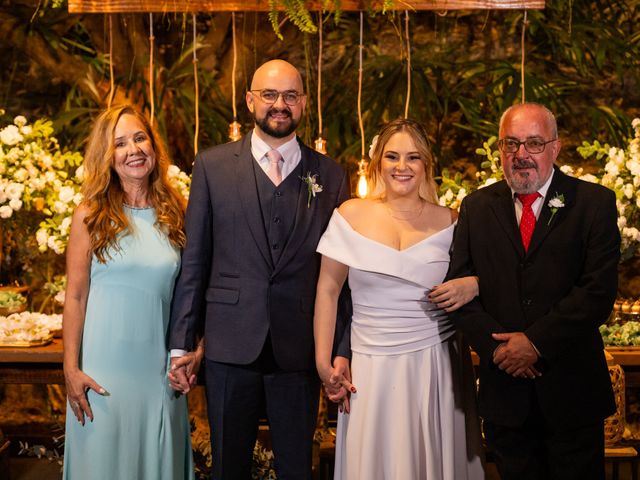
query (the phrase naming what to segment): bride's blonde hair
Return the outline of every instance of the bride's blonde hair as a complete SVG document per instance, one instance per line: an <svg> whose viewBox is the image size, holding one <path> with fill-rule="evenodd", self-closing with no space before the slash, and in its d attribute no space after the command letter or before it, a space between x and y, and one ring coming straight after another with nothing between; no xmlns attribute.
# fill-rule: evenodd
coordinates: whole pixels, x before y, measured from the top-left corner
<svg viewBox="0 0 640 480"><path fill-rule="evenodd" d="M404 132L408 133L411 137L419 153L425 169L425 176L419 188L419 196L426 201L430 203L437 204L437 188L433 176L433 158L427 133L423 126L417 122L407 119L396 119L384 125L380 130L377 136L377 140L374 146L368 170L368 188L371 198L380 198L385 196L386 188L381 175L381 162L385 146L392 136L397 133Z"/></svg>

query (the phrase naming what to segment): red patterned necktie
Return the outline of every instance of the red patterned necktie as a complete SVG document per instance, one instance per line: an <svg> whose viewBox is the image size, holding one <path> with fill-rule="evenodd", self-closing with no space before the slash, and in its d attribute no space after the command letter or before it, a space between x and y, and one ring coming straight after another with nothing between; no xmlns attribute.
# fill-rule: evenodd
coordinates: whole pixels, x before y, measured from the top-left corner
<svg viewBox="0 0 640 480"><path fill-rule="evenodd" d="M521 203L523 208L520 223L520 231L523 245L525 252L527 252L535 226L536 218L531 206L536 200L537 198L541 197L540 193L535 192L528 194L520 194L516 193L516 197Z"/></svg>
<svg viewBox="0 0 640 480"><path fill-rule="evenodd" d="M270 165L267 174L270 179L271 179L275 186L278 186L282 182L282 178L281 163L283 162L283 158L279 151L275 149L271 149L266 155L269 160Z"/></svg>

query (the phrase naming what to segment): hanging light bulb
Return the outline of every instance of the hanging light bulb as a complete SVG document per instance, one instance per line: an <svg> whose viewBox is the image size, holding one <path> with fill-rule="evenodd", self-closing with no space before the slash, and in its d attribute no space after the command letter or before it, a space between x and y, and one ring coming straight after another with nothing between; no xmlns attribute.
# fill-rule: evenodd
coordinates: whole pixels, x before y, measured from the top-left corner
<svg viewBox="0 0 640 480"><path fill-rule="evenodd" d="M315 141L314 143L315 147L313 148L320 153L325 154L327 153L326 147L327 143L325 139L321 137L318 137Z"/></svg>
<svg viewBox="0 0 640 480"><path fill-rule="evenodd" d="M240 123L234 120L229 126L229 137L231 141L236 141L240 139L242 135L241 132L241 127Z"/></svg>
<svg viewBox="0 0 640 480"><path fill-rule="evenodd" d="M358 163L358 173L357 171L358 179L357 187L356 191L359 198L364 198L368 195L368 187L366 175L367 169L367 162L365 158L362 158Z"/></svg>
<svg viewBox="0 0 640 480"><path fill-rule="evenodd" d="M241 124L237 121L236 100L236 86L235 82L236 78L237 56L236 35L236 23L235 12L232 12L232 50L233 54L232 69L232 103L233 121L229 126L229 137L231 141L238 141L241 137Z"/></svg>

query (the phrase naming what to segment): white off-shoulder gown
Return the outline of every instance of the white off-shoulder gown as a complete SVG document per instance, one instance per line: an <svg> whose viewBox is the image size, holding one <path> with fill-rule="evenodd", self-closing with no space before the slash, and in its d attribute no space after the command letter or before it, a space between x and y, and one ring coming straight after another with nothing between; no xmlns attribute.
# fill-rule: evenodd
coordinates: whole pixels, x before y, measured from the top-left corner
<svg viewBox="0 0 640 480"><path fill-rule="evenodd" d="M426 299L428 291L443 280L448 267L453 225L403 250L397 250L358 234L336 209L318 247L318 252L348 266L353 308L351 331L352 379L357 391L351 398L351 413L339 414L334 479L339 480L472 480L484 478L482 449L476 409L472 368L468 348L463 345L444 311L438 309Z"/></svg>

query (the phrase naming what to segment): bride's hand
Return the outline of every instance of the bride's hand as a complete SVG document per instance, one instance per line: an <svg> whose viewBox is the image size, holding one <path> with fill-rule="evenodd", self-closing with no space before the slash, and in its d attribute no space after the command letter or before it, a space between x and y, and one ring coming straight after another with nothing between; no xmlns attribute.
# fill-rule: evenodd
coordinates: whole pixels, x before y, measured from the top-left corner
<svg viewBox="0 0 640 480"><path fill-rule="evenodd" d="M428 300L447 312L455 311L473 299L479 292L479 288L478 277L474 276L462 277L464 278L453 279L434 287L428 294Z"/></svg>
<svg viewBox="0 0 640 480"><path fill-rule="evenodd" d="M350 408L349 398L351 393L356 393L357 389L351 382L351 377L349 365L349 359L339 356L335 358L331 367L321 368L318 369L326 395L332 402L341 404L339 408L349 414Z"/></svg>

